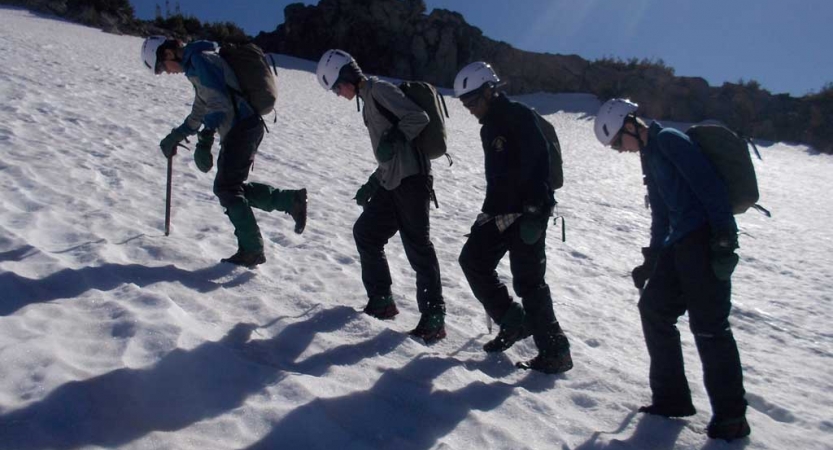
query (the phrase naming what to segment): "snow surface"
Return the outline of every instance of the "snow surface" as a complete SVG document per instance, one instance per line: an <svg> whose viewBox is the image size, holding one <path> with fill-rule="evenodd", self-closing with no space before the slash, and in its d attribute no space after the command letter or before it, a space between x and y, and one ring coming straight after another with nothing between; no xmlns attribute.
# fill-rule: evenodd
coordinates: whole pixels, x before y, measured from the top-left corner
<svg viewBox="0 0 833 450"><path fill-rule="evenodd" d="M757 164L763 203L775 213L771 220L753 212L740 216L742 263L735 274L733 323L744 366L752 439L729 443L708 440L703 431L710 415L695 347L683 317L684 352L698 415L682 421L637 415L636 408L648 402L647 359L629 274L647 240L649 223L637 158L603 149L592 137L592 115L600 103L592 96L538 94L519 98L541 110L557 127L564 149L566 186L558 195L567 225L567 243L551 227L547 279L553 291L556 314L571 339L575 369L559 377L518 371L511 363L536 354L530 339L501 355L488 357L479 347L488 339L483 310L472 295L456 260L485 193L477 121L450 98L449 142L455 165L434 164L440 208L432 210L432 230L448 305L448 339L428 348L405 334L417 323L414 278L397 237L387 247L400 314L395 321L377 321L359 312L365 301L351 228L360 211L351 198L374 166L367 135L355 105L322 90L315 81L312 62L281 57L277 122L264 140L251 180L310 191L309 223L304 235L294 235L289 215L256 212L265 236L268 262L253 271L217 263L236 249L231 227L211 191L213 174L201 174L185 150L175 160L172 235L164 237L165 162L156 143L188 113L193 89L182 76L150 76L139 63L140 38L119 36L6 7L0 9L0 404L0 449L122 448L127 449L673 449L833 449L833 305L832 158L799 145L761 144L764 161Z"/></svg>

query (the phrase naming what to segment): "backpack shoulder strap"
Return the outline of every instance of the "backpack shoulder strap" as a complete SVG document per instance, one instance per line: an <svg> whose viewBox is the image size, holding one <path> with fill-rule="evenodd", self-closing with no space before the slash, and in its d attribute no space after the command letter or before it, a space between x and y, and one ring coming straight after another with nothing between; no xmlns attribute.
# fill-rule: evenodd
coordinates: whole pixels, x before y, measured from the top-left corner
<svg viewBox="0 0 833 450"><path fill-rule="evenodd" d="M396 127L399 123L400 119L388 109L378 102L375 98L371 88L370 93L371 99L378 110L392 125L392 127ZM412 146L419 164L420 169L420 173L428 173L427 167L427 158L414 146ZM450 165L452 164L450 156L448 156ZM434 198L435 204L436 202L436 198Z"/></svg>
<svg viewBox="0 0 833 450"><path fill-rule="evenodd" d="M382 105L377 101L373 95L371 90L371 96L374 104L377 110L379 110L382 114L393 126L397 126L399 122L399 118L388 109Z"/></svg>

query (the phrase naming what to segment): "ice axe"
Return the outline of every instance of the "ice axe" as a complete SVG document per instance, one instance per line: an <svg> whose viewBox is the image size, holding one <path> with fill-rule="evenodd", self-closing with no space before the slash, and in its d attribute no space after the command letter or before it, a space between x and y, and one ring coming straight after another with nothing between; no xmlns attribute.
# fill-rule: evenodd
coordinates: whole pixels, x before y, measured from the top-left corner
<svg viewBox="0 0 833 450"><path fill-rule="evenodd" d="M170 232L171 199L172 189L172 161L173 155L167 158L167 178L166 193L165 216L165 236L169 236Z"/></svg>
<svg viewBox="0 0 833 450"><path fill-rule="evenodd" d="M166 194L165 217L165 236L169 236L170 232L171 203L172 191L172 160L174 155L167 158L167 173ZM190 151L190 148L182 144L178 144L176 145ZM189 142L187 138L184 141Z"/></svg>

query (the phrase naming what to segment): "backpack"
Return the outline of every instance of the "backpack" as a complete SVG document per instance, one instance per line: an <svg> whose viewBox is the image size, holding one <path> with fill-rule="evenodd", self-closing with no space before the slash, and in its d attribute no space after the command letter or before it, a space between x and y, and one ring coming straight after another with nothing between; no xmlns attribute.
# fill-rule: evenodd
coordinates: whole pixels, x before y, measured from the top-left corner
<svg viewBox="0 0 833 450"><path fill-rule="evenodd" d="M556 131L553 125L537 112L536 110L532 109L537 121L538 125L548 142L548 147L550 158L550 176L549 180L551 188L555 191L563 186L563 178L562 155L560 143L558 139Z"/></svg>
<svg viewBox="0 0 833 450"><path fill-rule="evenodd" d="M263 52L257 45L250 43L243 45L228 44L222 46L219 51L220 57L228 63L238 80L241 91L228 87L235 94L243 97L258 114L265 115L274 110L277 99L277 88L274 78L277 74L272 72Z"/></svg>
<svg viewBox="0 0 833 450"><path fill-rule="evenodd" d="M768 211L756 204L759 198L759 194L756 175L749 151L747 142L755 144L739 136L731 130L722 125L716 124L698 124L688 129L686 133L697 145L710 161L727 187L730 203L734 214L742 214L752 207L768 215Z"/></svg>
<svg viewBox="0 0 833 450"><path fill-rule="evenodd" d="M438 93L435 87L427 82L413 81L404 81L398 86L404 95L428 114L430 121L413 141L416 148L430 159L436 159L447 154L445 117L449 117L442 95ZM395 125L400 121L394 114L374 100L375 106L385 117L388 121Z"/></svg>

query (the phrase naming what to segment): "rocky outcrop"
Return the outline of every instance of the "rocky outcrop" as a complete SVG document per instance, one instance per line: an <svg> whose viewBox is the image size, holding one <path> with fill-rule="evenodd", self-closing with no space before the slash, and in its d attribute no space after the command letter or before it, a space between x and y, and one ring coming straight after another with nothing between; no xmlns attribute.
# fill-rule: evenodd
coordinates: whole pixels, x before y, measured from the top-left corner
<svg viewBox="0 0 833 450"><path fill-rule="evenodd" d="M576 55L539 54L516 49L505 43L486 38L481 30L466 23L462 15L448 10L436 9L427 14L423 0L322 0L316 5L291 4L285 8L285 22L272 32L259 34L254 41L266 50L316 60L329 48L341 48L352 54L366 72L406 79L419 79L450 88L457 71L471 61L488 60L503 79L508 80L507 91L513 94L537 92L590 92L603 99L621 96L630 98L645 106L643 114L653 118L692 122L716 118L746 135L769 140L805 142L822 151L833 153L833 136L829 130L833 117L833 101L829 93L796 98L785 95L772 95L754 82L739 84L727 83L719 87L711 87L703 78L674 76L674 70L659 62L588 61Z"/></svg>
<svg viewBox="0 0 833 450"><path fill-rule="evenodd" d="M509 81L506 90L513 95L540 91L556 93L571 92L592 93L601 98L628 97L643 105L641 113L648 117L686 122L716 119L749 136L769 140L807 143L822 152L833 153L833 85L826 86L820 93L799 98L786 95L773 95L754 82L726 84L713 88L703 78L675 76L673 70L661 62L604 60L588 61L578 56L533 53L516 49L505 43L487 38L479 29L468 24L460 13L436 9L427 14L424 0L320 0L318 5L291 4L285 8L285 22L272 32L259 34L254 41L268 51L287 54L316 61L328 48L340 48L350 52L367 72L405 79L419 79L450 88L457 71L470 62L480 60L489 61L503 79ZM151 21L137 20L128 0L0 0L0 3L21 6L100 28L107 32L140 35L163 34L184 39L196 38L226 41L245 39L241 29L229 23L201 24L196 18L177 16Z"/></svg>

